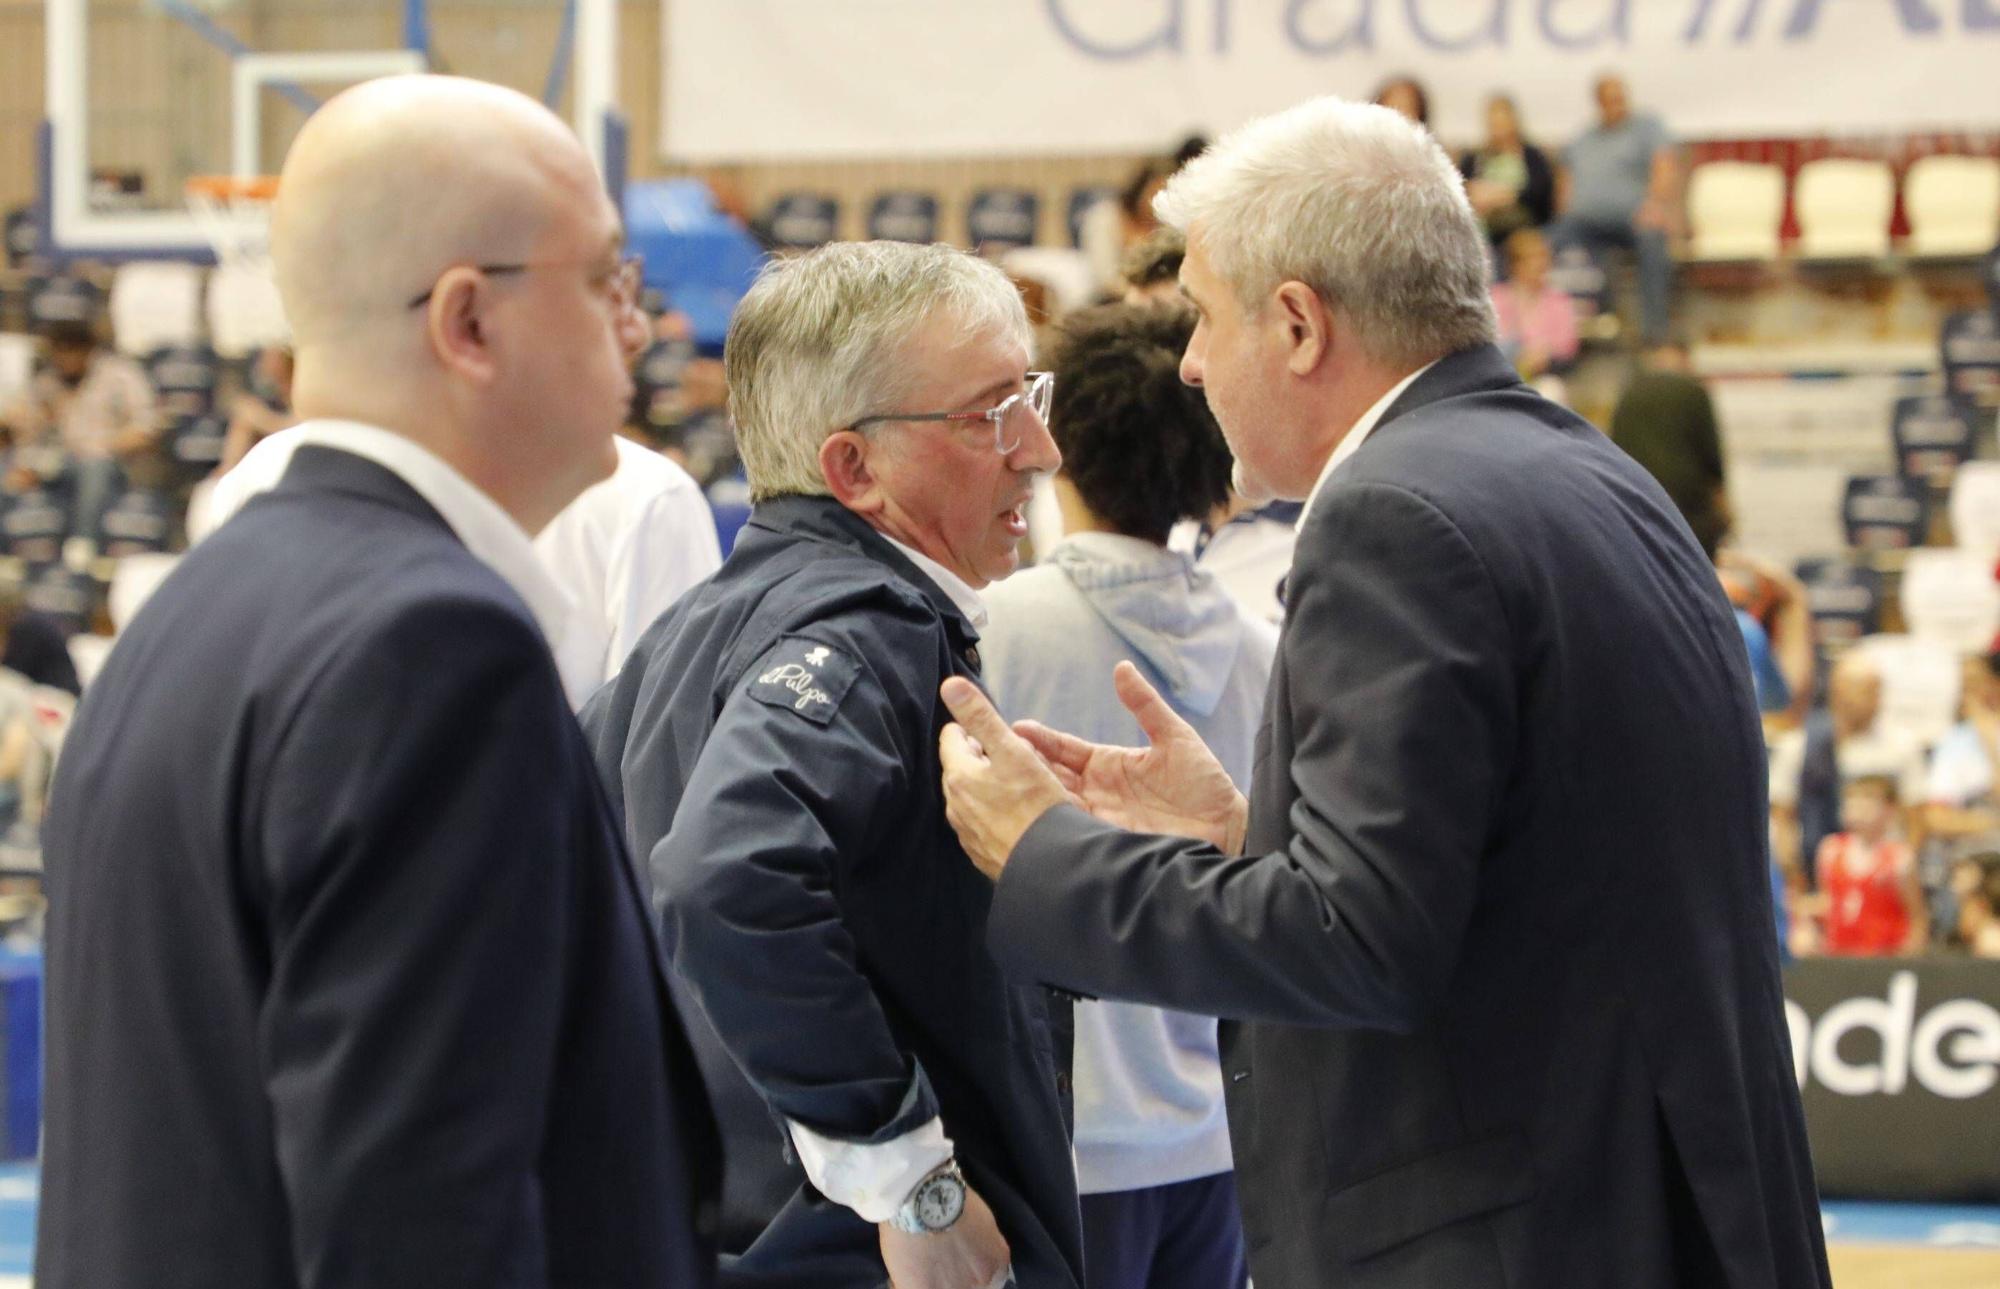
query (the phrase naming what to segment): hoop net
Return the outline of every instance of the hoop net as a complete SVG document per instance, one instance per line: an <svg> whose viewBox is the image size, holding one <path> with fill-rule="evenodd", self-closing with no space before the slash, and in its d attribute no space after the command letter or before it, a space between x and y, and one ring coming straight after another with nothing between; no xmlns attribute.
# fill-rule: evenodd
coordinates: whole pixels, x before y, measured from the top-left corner
<svg viewBox="0 0 2000 1289"><path fill-rule="evenodd" d="M215 253L217 266L207 291L207 311L211 341L219 355L239 358L267 346L290 344L290 332L276 286L270 250L270 211L279 187L276 177L197 176L185 184L186 206Z"/></svg>

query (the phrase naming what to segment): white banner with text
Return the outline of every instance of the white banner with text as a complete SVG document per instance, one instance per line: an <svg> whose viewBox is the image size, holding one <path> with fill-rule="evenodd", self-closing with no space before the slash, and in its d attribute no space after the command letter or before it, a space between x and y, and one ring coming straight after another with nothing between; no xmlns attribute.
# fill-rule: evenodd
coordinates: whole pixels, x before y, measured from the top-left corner
<svg viewBox="0 0 2000 1289"><path fill-rule="evenodd" d="M1162 150L1188 131L1216 132L1319 93L1366 97L1389 75L1412 74L1429 88L1437 133L1453 145L1477 142L1484 98L1499 90L1515 95L1534 138L1559 144L1589 122L1591 80L1607 70L1627 76L1636 106L1659 115L1678 138L1755 138L1993 128L2000 120L2000 0L666 0L663 153L681 161L980 155L1078 155Z"/></svg>

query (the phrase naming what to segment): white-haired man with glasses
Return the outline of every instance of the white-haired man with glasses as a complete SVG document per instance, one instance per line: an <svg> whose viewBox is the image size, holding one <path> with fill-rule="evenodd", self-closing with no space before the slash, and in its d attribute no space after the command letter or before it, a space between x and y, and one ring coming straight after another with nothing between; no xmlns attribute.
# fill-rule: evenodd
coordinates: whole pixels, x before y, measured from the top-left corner
<svg viewBox="0 0 2000 1289"><path fill-rule="evenodd" d="M944 682L960 723L944 733L947 800L970 853L996 881L988 944L1011 971L1056 987L1223 1017L1219 1047L1251 1275L1259 1289L1661 1289L1828 1284L1823 1238L1785 1019L1768 884L1765 754L1740 635L1704 552L1662 489L1596 429L1523 385L1494 344L1483 234L1451 162L1430 134L1387 109L1323 98L1241 127L1179 173L1158 198L1159 214L1189 236L1179 281L1199 314L1180 374L1206 393L1246 489L1304 505L1248 796L1129 661L1109 678L1150 744L1142 749L1092 743L1036 726L1013 732L972 686Z"/></svg>
<svg viewBox="0 0 2000 1289"><path fill-rule="evenodd" d="M582 717L651 885L652 907L697 1031L696 1045L725 1130L724 1284L833 1289L981 1289L1011 1281L1027 1289L1072 1289L1081 1283L1080 1223L1069 1128L1068 1003L1003 978L983 944L991 887L964 859L938 789L939 683L979 674L980 588L1014 570L1031 485L1061 460L1045 424L1052 379L1028 370L1030 331L1017 291L995 267L947 247L840 243L770 267L737 309L725 350L733 416L756 507L728 562L659 621Z"/></svg>

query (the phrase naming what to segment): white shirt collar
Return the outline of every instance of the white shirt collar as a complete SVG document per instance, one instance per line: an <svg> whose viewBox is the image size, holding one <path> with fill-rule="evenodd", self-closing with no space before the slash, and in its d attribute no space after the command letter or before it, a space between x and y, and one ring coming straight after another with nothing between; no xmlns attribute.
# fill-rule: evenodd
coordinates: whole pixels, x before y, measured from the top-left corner
<svg viewBox="0 0 2000 1289"><path fill-rule="evenodd" d="M323 446L363 457L391 471L433 507L472 554L486 564L517 592L537 623L556 658L567 690L580 678L565 647L573 633L575 604L569 593L554 580L538 558L528 534L498 504L439 457L409 439L382 428L355 422L326 419L306 422L294 428L290 447Z"/></svg>
<svg viewBox="0 0 2000 1289"><path fill-rule="evenodd" d="M1358 419L1334 450L1304 502L1297 525L1302 530L1315 501L1336 469L1357 451L1398 397L1419 377L1435 365L1434 361L1412 372L1392 387Z"/></svg>
<svg viewBox="0 0 2000 1289"><path fill-rule="evenodd" d="M878 529L879 534L914 564L942 590L976 630L984 631L988 621L988 612L978 591L950 569Z"/></svg>

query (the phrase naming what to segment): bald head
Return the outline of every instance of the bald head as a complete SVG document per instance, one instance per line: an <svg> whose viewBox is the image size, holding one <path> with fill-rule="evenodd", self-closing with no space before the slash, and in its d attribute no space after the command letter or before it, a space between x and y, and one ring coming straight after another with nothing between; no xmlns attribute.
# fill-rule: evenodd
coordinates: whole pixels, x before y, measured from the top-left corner
<svg viewBox="0 0 2000 1289"><path fill-rule="evenodd" d="M300 350L382 336L381 324L407 311L407 304L451 265L528 262L555 211L598 185L587 155L567 126L539 103L511 89L464 78L414 74L368 81L335 97L309 119L287 155L272 221L272 247L278 286Z"/></svg>
<svg viewBox="0 0 2000 1289"><path fill-rule="evenodd" d="M1838 725L1844 733L1858 733L1872 726L1879 712L1882 692L1882 676L1877 660L1861 650L1849 650L1835 663L1828 680L1828 705Z"/></svg>

